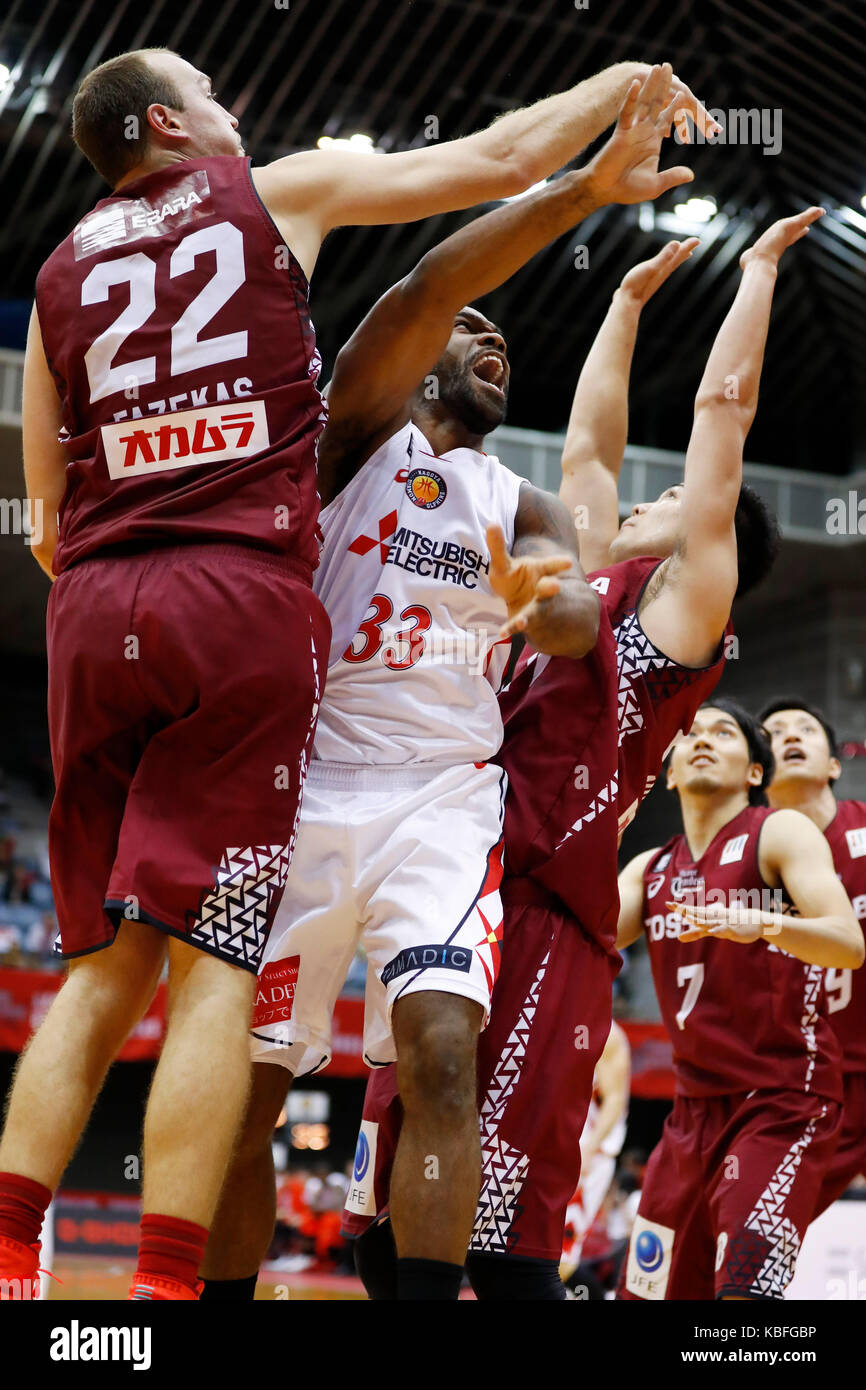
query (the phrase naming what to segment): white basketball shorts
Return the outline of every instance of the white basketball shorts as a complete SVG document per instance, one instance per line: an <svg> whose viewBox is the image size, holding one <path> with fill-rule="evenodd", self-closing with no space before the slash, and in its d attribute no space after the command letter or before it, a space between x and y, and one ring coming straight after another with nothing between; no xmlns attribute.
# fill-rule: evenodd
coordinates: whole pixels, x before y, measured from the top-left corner
<svg viewBox="0 0 866 1390"><path fill-rule="evenodd" d="M325 1067L331 1055L331 1020L335 1003L359 943L368 957L363 1052L367 1065L383 1065L396 1059L390 1021L395 1001L415 991L442 991L479 1001L486 1017L500 958L502 914L499 886L502 874L502 828L507 775L494 764L374 768L312 760L307 778L300 827L285 890L264 954L251 1030L253 1060L280 1063L299 1076Z"/></svg>

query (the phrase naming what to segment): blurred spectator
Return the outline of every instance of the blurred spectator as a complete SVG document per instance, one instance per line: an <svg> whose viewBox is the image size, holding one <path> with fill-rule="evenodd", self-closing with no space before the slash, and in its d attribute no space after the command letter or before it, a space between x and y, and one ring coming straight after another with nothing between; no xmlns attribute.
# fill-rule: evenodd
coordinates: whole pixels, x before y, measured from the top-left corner
<svg viewBox="0 0 866 1390"><path fill-rule="evenodd" d="M283 1272L310 1270L316 1272L353 1271L347 1243L340 1233L341 1216L348 1180L344 1172L329 1172L325 1163L297 1168L277 1174L277 1219L274 1237L266 1261L266 1268Z"/></svg>

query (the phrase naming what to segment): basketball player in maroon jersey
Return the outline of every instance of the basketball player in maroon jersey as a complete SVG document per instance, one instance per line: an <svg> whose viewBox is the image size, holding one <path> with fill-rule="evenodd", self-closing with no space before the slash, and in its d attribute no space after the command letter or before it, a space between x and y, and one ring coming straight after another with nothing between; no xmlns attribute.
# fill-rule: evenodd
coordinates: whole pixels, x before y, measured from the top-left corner
<svg viewBox="0 0 866 1390"><path fill-rule="evenodd" d="M74 137L115 192L80 222L40 271L25 360L23 427L28 496L44 510L44 539L36 558L56 582L49 609L50 723L57 790L51 821L52 874L69 977L18 1069L0 1152L0 1276L33 1284L42 1218L116 1051L149 1002L167 952L171 979L168 1035L151 1093L145 1129L144 1219L136 1298L195 1298L196 1274L250 1078L245 1033L255 974L288 869L327 646L327 619L308 587L316 553L315 445L324 419L306 290L322 238L333 225L403 221L511 194L560 166L610 123L642 65L623 65L460 142L380 157L375 166L330 151L302 153L250 172L232 115L215 101L210 80L174 53L147 49L111 60L87 75L74 102ZM705 110L672 78L692 116L709 129Z"/></svg>
<svg viewBox="0 0 866 1390"><path fill-rule="evenodd" d="M646 1299L780 1299L794 1272L797 1254L837 1140L841 1117L839 1048L828 1021L823 968L858 969L864 958L863 938L823 837L813 823L795 811L768 809L764 792L773 772L773 753L757 721L731 701L720 699L703 706L671 754L666 784L679 795L684 830L661 848L637 856L620 875L619 947L626 947L645 931L660 1010L673 1047L676 1088L674 1107L649 1162L622 1280L622 1296Z"/></svg>
<svg viewBox="0 0 866 1390"><path fill-rule="evenodd" d="M771 701L758 716L771 742L776 768L767 793L771 807L797 809L822 830L830 848L836 871L861 925L866 921L866 802L850 799L837 799L833 788L841 773L836 734L820 710L798 697L782 695ZM830 1205L858 1175L866 1176L866 971L831 967L824 973L829 1021L841 1047L844 1096L842 1126L835 1154L827 1167L824 1182L815 1207L816 1216Z"/></svg>
<svg viewBox="0 0 866 1390"><path fill-rule="evenodd" d="M759 497L741 493L743 447L754 414L778 259L821 213L815 209L773 225L743 257L743 282L712 348L696 402L694 429L687 454L685 484L635 516L616 536L616 473L608 468L599 483L591 436L584 437L586 486L613 489L612 532L594 556L607 566L591 574L614 638L614 672L596 674L616 703L617 721L608 746L600 727L591 758L577 756L592 703L581 669L604 659L603 626L593 653L581 663L530 658L500 699L506 725L501 763L507 769L505 919L502 962L488 1026L479 1044L483 1169L482 1190L467 1268L479 1298L564 1298L557 1275L565 1210L579 1178L579 1140L591 1096L592 1074L610 1025L610 984L619 963L607 918L615 909L615 841L651 787L670 746L721 678L725 655L723 643L733 598L759 582L772 565L777 539L775 524ZM363 1230L387 1200L388 1137L373 1194L349 1201L345 1224L352 1234ZM369 1084L365 1122L393 1129L386 1077L375 1073ZM620 364L619 390L607 393L609 412L625 409L630 352ZM589 524L604 529L612 518L589 497ZM537 920L510 931L509 902ZM689 253L673 245L654 266ZM552 894L569 907L565 930ZM579 1035L585 1049L563 1042L570 1023L572 1040ZM711 562L715 592L707 592L707 564ZM737 396L725 396L725 384L736 378ZM574 491L562 490L571 507L579 506ZM587 937L609 963L587 950ZM587 533L578 531L582 553ZM551 739L551 757L541 749Z"/></svg>
<svg viewBox="0 0 866 1390"><path fill-rule="evenodd" d="M601 203L641 201L690 176L688 169L658 171L658 157L673 109L664 105L665 75L659 68L626 103L613 136L590 164L522 200L470 223L426 255L416 269L379 300L339 355L329 390L329 420L318 449L324 496L341 493L362 466L404 431L410 417L436 456L460 447L483 449L485 434L504 418L508 385L507 345L493 324L465 302L494 289L541 248ZM457 1297L477 1199L479 1158L475 1048L480 1019L477 1002L432 985L394 1004L394 1029L407 1116L395 1181L394 1226L401 1251L401 1296ZM272 1136L297 1059L270 1045L255 1068L251 1100L204 1261L205 1299L252 1297L256 1270L265 1254L273 1230ZM579 574L540 604L529 628L536 649L582 655L595 640L599 603ZM563 504L523 482L514 519L514 557L545 554L544 545L577 557L574 530ZM307 939L321 937L320 947L302 947L300 977L315 981L321 996L328 958L342 953L313 916L303 927ZM330 677L320 717L318 753L327 759L321 735L337 712L348 722ZM327 510L322 518L327 540L318 575L334 591L333 567L337 567ZM515 581L521 563L491 549L495 583ZM446 843L434 879L456 873L453 847ZM420 384L432 369L440 385L435 402L425 402ZM416 729L401 726L406 710L393 702L392 722L403 737L419 738ZM424 1178L425 1154L436 1153L440 1172L438 1187ZM296 1021L310 1001L296 992L292 1018ZM473 368L486 363L493 384L480 381ZM292 874L304 871L304 839ZM335 823L344 823L345 803L338 799ZM401 893L392 879L388 897L400 901ZM296 951L289 937L286 956ZM586 634L591 612L592 642Z"/></svg>

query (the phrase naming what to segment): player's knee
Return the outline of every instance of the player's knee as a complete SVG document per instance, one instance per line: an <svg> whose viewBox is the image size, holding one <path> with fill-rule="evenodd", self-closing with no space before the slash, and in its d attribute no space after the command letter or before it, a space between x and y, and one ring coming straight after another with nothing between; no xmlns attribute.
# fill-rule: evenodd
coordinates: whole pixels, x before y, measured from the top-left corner
<svg viewBox="0 0 866 1390"><path fill-rule="evenodd" d="M141 951L119 933L114 944L97 953L73 960L64 988L73 991L82 998L82 1005L95 1026L111 1031L131 1027L147 1009L155 993L164 956L164 939L151 940L152 932L148 928L148 935L141 943Z"/></svg>
<svg viewBox="0 0 866 1390"><path fill-rule="evenodd" d="M398 1085L404 1109L408 1114L421 1105L427 1110L431 1105L440 1110L458 1112L468 1107L475 1108L476 1032L460 1025L449 1022L431 1023L419 1030L398 1049Z"/></svg>

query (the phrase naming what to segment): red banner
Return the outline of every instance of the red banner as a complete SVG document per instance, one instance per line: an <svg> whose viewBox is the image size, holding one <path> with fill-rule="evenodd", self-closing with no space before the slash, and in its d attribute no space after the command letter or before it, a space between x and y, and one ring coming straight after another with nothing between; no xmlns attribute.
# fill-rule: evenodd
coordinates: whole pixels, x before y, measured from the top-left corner
<svg viewBox="0 0 866 1390"><path fill-rule="evenodd" d="M65 977L65 972L15 969L0 967L0 1051L20 1052L35 1029L39 1026ZM333 1056L325 1074L340 1076L365 1076L367 1071L361 1056L363 1025L363 998L345 998L337 1001L333 1025ZM121 1049L119 1060L138 1061L155 1059L159 1055L165 1031L165 985L161 983L149 1008Z"/></svg>
<svg viewBox="0 0 866 1390"><path fill-rule="evenodd" d="M12 969L0 967L0 1051L20 1052L35 1029L41 1022L65 976L62 972ZM622 1020L632 1051L632 1095L643 1098L672 1098L674 1089L670 1043L662 1023ZM343 1077L366 1077L368 1070L362 1059L364 1000L360 998L339 998L337 1002L332 1025L332 1060L322 1074ZM120 1060L142 1061L158 1058L165 1027L165 985L161 983L148 1011L135 1028L119 1054Z"/></svg>
<svg viewBox="0 0 866 1390"><path fill-rule="evenodd" d="M626 1033L631 1049L631 1095L645 1099L672 1099L674 1094L674 1079L671 1044L663 1024L659 1022L643 1022L619 1019L620 1023Z"/></svg>
<svg viewBox="0 0 866 1390"><path fill-rule="evenodd" d="M0 1050L20 1052L32 1034L42 1021L65 978L65 972L0 968ZM137 1061L158 1057L164 1033L165 1001L165 986L161 984L149 1008L121 1049L119 1059Z"/></svg>

